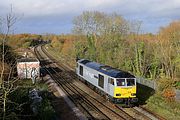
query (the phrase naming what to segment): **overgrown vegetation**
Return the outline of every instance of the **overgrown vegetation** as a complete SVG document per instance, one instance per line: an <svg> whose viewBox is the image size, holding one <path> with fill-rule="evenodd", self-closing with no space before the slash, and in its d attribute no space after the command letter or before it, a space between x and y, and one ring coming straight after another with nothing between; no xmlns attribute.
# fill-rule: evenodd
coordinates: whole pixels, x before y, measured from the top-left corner
<svg viewBox="0 0 180 120"><path fill-rule="evenodd" d="M139 22L129 22L119 15L115 13L111 14L107 14L95 11L96 12L90 12L88 11L77 17L73 20L74 26L73 30L76 35L67 35L53 36L51 44L51 47L62 54L66 55L71 58L75 59L75 57L84 58L88 59L102 63L131 72L137 76L142 76L146 78L154 80L157 79L165 80L167 79L174 82L178 82L180 77L179 72L180 74L180 45L179 40L180 22L173 22L165 28L161 28L159 33L157 35L149 34L139 34L139 31L141 23Z"/></svg>
<svg viewBox="0 0 180 120"><path fill-rule="evenodd" d="M161 109L167 109L165 113L169 112L169 113L173 112L173 114L176 114L177 119L179 114L178 102L175 102L175 95L174 88L180 88L180 41L179 43L180 35L180 21L175 21L171 23L167 26L163 28L161 28L157 34L141 34L140 32L141 22L136 21L130 22L126 20L121 16L115 13L111 14L102 13L97 11L91 12L92 11L87 11L74 18L73 25L74 23L73 32L75 35L57 35L55 40L53 37L50 47L49 45L49 50L53 50L56 49L55 56L63 56L66 62L72 61L71 62L74 66L76 57L89 59L95 61L118 68L122 70L128 71L138 76L144 77L150 80L155 80L157 83L158 89L156 92L149 89L150 94L145 94L147 93L146 88L141 86L139 90L139 97L141 101L147 103L147 107L154 110L161 114L162 112L157 111L165 111ZM156 101L162 104L162 107L152 103ZM169 119L173 119L173 117L168 117ZM169 114L164 116L171 115Z"/></svg>
<svg viewBox="0 0 180 120"><path fill-rule="evenodd" d="M32 118L37 119L44 119L46 116L49 120L50 114L48 118L48 116L40 114L41 116L38 117L33 115L30 109L28 96L28 92L31 87L36 87L29 84L31 86L25 86L23 83L21 86L16 75L16 64L18 56L14 51L18 49L27 48L31 46L34 46L42 42L42 36L38 35L20 34L22 35L9 35L11 34L12 26L16 23L17 19L15 15L12 10L12 5L11 7L11 11L3 18L2 16L0 19L0 49L0 73L1 71L0 78L0 119L27 119ZM49 112L51 115L52 111L51 112L52 108L49 101L48 102L47 97L46 95L44 99L45 101L41 103L47 106L41 106L41 111L42 109L45 113Z"/></svg>
<svg viewBox="0 0 180 120"><path fill-rule="evenodd" d="M42 83L38 83L35 85L33 85L31 80L27 79L28 80L24 79L25 80L19 80L18 82L14 83L20 87L16 87L16 90L9 94L8 99L9 103L8 101L7 107L6 118L4 119L18 119L16 120L23 119L21 120L28 119L32 119L47 120L51 119L54 117L55 113L54 109L52 107L49 98L50 100L50 94L47 90L47 86ZM38 110L39 110L38 115L36 116L34 115L30 106L32 102L29 98L28 96L30 90L34 89L34 88L39 90L39 94L42 98L42 101ZM2 116L2 113L0 113L0 116Z"/></svg>
<svg viewBox="0 0 180 120"><path fill-rule="evenodd" d="M173 102L168 100L168 102L166 98L162 97L161 96L160 94L156 94L152 96L148 99L146 107L152 111L153 111L162 116L168 120L179 120L180 118L180 103L178 102L174 102L173 100Z"/></svg>
<svg viewBox="0 0 180 120"><path fill-rule="evenodd" d="M15 50L19 48L28 48L39 44L43 42L42 37L42 35L30 34L19 34L15 35L9 35L8 38L7 45L11 46L11 48Z"/></svg>

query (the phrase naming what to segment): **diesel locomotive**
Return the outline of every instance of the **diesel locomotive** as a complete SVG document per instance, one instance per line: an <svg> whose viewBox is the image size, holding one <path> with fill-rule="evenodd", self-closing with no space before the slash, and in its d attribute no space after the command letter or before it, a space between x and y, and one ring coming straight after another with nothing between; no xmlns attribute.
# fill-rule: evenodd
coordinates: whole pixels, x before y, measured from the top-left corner
<svg viewBox="0 0 180 120"><path fill-rule="evenodd" d="M136 96L136 80L135 76L127 72L113 68L109 66L105 65L95 62L90 61L85 59L81 59L77 60L76 74L77 74L79 78L92 87L99 93L105 95L107 99L115 103L124 103L128 105L132 104L133 103L137 103L138 99Z"/></svg>

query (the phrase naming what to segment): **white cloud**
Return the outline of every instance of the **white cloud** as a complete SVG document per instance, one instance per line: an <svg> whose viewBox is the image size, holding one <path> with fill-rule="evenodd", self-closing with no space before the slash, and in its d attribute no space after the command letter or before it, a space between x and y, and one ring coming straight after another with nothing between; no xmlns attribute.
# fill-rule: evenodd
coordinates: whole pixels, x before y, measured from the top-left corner
<svg viewBox="0 0 180 120"><path fill-rule="evenodd" d="M97 10L110 13L111 12L116 12L120 14L129 19L137 19L146 21L151 22L146 19L148 19L152 20L152 23L157 25L155 21L160 19L165 20L170 20L180 19L180 0L1 0L0 3L0 16L2 16L2 14L6 13L10 10L10 6L12 3L14 10L14 12L18 14L24 14L24 18L28 18L29 19L28 23L31 19L38 18L44 18L49 19L46 21L50 23L49 18L56 19L61 19L64 21L72 21L68 19L72 19L74 15L75 16L80 14L84 11L89 10ZM52 22L55 20L50 21ZM68 23L63 23L66 24Z"/></svg>
<svg viewBox="0 0 180 120"><path fill-rule="evenodd" d="M12 4L17 14L18 13L23 13L27 16L40 16L56 14L69 14L76 13L84 11L82 10L90 9L94 8L95 9L99 7L100 6L104 7L110 5L112 5L118 1L119 0L25 0L21 1L15 0L9 0L1 2L1 6L5 7L7 9L9 8L11 4Z"/></svg>
<svg viewBox="0 0 180 120"><path fill-rule="evenodd" d="M7 0L2 2L1 3L0 7L1 6L7 9L7 11L10 6L10 4L12 4L14 8L16 13L23 13L27 16L38 16L55 15L76 14L77 14L85 10L101 10L107 12L119 12L120 14L127 15L133 15L152 16L162 16L178 14L180 9L180 1L178 0L127 0L22 0L24 1L16 0Z"/></svg>

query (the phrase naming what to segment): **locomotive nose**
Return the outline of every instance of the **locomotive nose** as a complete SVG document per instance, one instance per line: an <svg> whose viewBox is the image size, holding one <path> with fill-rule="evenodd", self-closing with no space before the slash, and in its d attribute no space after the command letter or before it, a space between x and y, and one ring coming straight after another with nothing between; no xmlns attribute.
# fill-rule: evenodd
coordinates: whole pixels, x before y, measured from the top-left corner
<svg viewBox="0 0 180 120"><path fill-rule="evenodd" d="M136 88L134 87L121 87L123 88L118 88L120 89L116 92L116 96L119 97L128 98L132 98L136 97Z"/></svg>

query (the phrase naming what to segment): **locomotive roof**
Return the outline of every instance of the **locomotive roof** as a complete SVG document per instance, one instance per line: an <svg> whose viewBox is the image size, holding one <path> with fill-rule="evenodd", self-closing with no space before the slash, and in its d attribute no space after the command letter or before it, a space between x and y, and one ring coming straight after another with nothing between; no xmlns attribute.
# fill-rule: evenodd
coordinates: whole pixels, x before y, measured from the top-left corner
<svg viewBox="0 0 180 120"><path fill-rule="evenodd" d="M79 60L79 64L80 63L88 67L96 70L109 76L116 78L134 78L135 76L127 72L113 68L109 66L108 66L98 63L87 60L81 59L83 60Z"/></svg>

